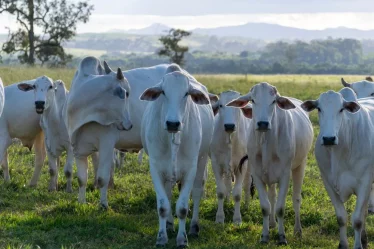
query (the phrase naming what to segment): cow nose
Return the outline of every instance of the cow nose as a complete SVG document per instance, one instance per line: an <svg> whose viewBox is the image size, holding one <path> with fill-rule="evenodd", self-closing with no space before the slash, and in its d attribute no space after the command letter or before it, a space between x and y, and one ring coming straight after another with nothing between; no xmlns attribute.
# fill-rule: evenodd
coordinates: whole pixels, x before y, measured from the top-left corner
<svg viewBox="0 0 374 249"><path fill-rule="evenodd" d="M180 126L180 122L179 121L173 122L175 121L166 121L166 126L168 131L171 132L178 132Z"/></svg>
<svg viewBox="0 0 374 249"><path fill-rule="evenodd" d="M269 128L269 122L265 121L259 121L261 122L257 122L258 130L263 131L267 131Z"/></svg>
<svg viewBox="0 0 374 249"><path fill-rule="evenodd" d="M336 137L334 136L330 137L325 137L321 138L323 139L323 145L335 145Z"/></svg>
<svg viewBox="0 0 374 249"><path fill-rule="evenodd" d="M230 133L234 132L236 128L235 125L236 124L224 124L225 130L226 132Z"/></svg>
<svg viewBox="0 0 374 249"><path fill-rule="evenodd" d="M36 112L39 114L43 113L44 108L45 104L45 101L35 101Z"/></svg>

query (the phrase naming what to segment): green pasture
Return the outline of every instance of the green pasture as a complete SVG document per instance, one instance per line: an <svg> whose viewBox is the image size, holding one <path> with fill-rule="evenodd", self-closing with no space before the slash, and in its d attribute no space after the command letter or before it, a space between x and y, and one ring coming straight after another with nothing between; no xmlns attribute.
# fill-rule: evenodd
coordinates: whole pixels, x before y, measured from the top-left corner
<svg viewBox="0 0 374 249"><path fill-rule="evenodd" d="M74 193L70 194L64 192L65 179L61 166L59 177L59 191L52 193L47 191L49 175L46 161L38 187L34 189L26 187L33 171L33 152L16 144L9 149L9 160L11 183L5 183L0 176L0 248L121 248L132 249L154 248L158 229L158 218L156 208L155 195L149 171L147 156L140 166L135 154L126 156L125 164L122 169L115 169L115 188L109 191L109 210L105 211L99 208L99 191L93 188L93 176L91 167L87 197L87 204L81 206L77 201L78 180L74 179ZM262 217L257 192L247 209L242 205L243 224L237 227L232 223L233 211L233 201L227 202L225 206L226 221L224 225L214 224L217 205L214 178L209 162L209 177L206 188L206 196L200 207L201 229L199 238L189 238L189 247L199 249L238 248L276 248L277 234L276 230L271 230L271 241L267 246L259 243L262 225ZM294 212L292 208L291 190L287 198L285 221L287 238L289 243L285 248L338 248L339 230L333 207L323 185L312 149L309 156L302 194L301 220L303 228L303 238L293 237ZM299 75L196 75L197 79L207 86L211 92L216 93L230 89L245 93L256 83L265 81L276 86L281 94L304 100L317 97L320 93L329 89L340 90L340 75L323 75L319 76ZM28 68L0 68L0 75L5 85L45 75L55 79L61 79L69 86L74 73L74 70L60 69ZM369 216L367 220L368 237L370 246L374 246L374 218ZM169 243L167 248L175 248L176 233L169 235ZM344 76L347 81L363 80L364 76L349 76ZM353 230L349 224L348 233L350 246L353 246ZM315 136L318 132L316 114L312 113L311 119L315 128ZM354 197L346 205L350 215L354 207ZM179 193L175 187L173 207ZM60 164L63 165L65 157ZM177 229L177 218L175 224Z"/></svg>

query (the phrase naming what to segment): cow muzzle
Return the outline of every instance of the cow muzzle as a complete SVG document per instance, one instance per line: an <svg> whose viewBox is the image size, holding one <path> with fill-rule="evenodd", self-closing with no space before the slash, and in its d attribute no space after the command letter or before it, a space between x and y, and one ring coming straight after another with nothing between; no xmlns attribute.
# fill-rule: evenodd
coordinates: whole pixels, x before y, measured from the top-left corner
<svg viewBox="0 0 374 249"><path fill-rule="evenodd" d="M176 133L180 130L180 126L182 124L178 121L166 121L166 128L169 133Z"/></svg>
<svg viewBox="0 0 374 249"><path fill-rule="evenodd" d="M261 121L257 122L257 130L263 132L265 132L269 130L269 122L265 121Z"/></svg>
<svg viewBox="0 0 374 249"><path fill-rule="evenodd" d="M36 111L38 114L42 114L45 108L45 101L35 101L35 105Z"/></svg>
<svg viewBox="0 0 374 249"><path fill-rule="evenodd" d="M337 141L336 136L327 137L325 136L323 137L322 138L322 145L326 146L330 146L337 145Z"/></svg>
<svg viewBox="0 0 374 249"><path fill-rule="evenodd" d="M133 126L131 122L127 122L124 126L124 123L122 122L118 123L117 122L117 126L116 124L118 130L127 131L131 130Z"/></svg>
<svg viewBox="0 0 374 249"><path fill-rule="evenodd" d="M230 134L233 133L236 129L236 128L235 124L224 124L225 131Z"/></svg>

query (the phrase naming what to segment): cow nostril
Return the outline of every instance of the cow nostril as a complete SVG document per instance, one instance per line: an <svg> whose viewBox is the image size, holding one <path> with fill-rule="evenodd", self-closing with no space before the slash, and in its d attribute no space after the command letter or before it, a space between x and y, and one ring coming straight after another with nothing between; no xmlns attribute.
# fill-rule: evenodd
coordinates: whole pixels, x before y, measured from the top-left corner
<svg viewBox="0 0 374 249"><path fill-rule="evenodd" d="M45 105L45 101L35 101L35 105L41 107L43 107Z"/></svg>
<svg viewBox="0 0 374 249"><path fill-rule="evenodd" d="M336 137L334 136L330 137L323 137L323 144L326 145L334 145L336 140Z"/></svg>
<svg viewBox="0 0 374 249"><path fill-rule="evenodd" d="M269 122L265 121L261 121L257 123L258 129L263 130L267 130L269 127Z"/></svg>
<svg viewBox="0 0 374 249"><path fill-rule="evenodd" d="M235 128L235 124L224 124L225 131L234 131L236 127Z"/></svg>
<svg viewBox="0 0 374 249"><path fill-rule="evenodd" d="M179 121L175 122L171 121L166 121L166 125L169 130L175 130L179 128L180 124L180 123Z"/></svg>

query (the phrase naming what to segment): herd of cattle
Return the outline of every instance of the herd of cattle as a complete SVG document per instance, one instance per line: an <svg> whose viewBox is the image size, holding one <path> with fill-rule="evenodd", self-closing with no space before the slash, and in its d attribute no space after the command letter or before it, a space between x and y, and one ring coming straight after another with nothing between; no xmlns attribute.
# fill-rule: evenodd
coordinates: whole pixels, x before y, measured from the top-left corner
<svg viewBox="0 0 374 249"><path fill-rule="evenodd" d="M117 155L116 149L123 151L135 151L144 150L149 156L150 171L156 194L159 220L159 230L156 244L162 246L168 242L167 231L175 229L170 202L173 187L177 182L180 187L175 213L179 220L179 228L176 240L178 248L187 246L186 220L190 195L193 200L192 218L189 235L199 235L199 206L207 176L207 163L210 156L217 187L218 208L215 221L222 224L225 219L223 201L232 194L235 203L233 221L241 224L240 202L244 186L246 205L249 201L252 179L258 192L263 218L262 243L269 243L269 229L278 225L278 244L287 244L284 227L285 202L291 176L293 183L293 206L295 213L294 233L300 236L302 232L300 217L301 191L308 154L313 141L313 128L307 112L318 109L320 130L315 147L315 153L325 187L334 206L340 231L339 248L348 248L347 231L347 214L344 204L353 193L358 197L352 219L355 236L354 249L367 247L365 220L368 212L374 212L374 192L372 188L374 168L374 97L374 83L369 76L365 80L350 84L341 79L344 87L340 92L328 91L320 95L319 99L302 102L298 99L281 96L275 87L267 83L255 84L245 96L230 90L216 95L209 93L206 87L187 72L174 64L135 69L127 71L113 71L104 60L103 67L96 57L86 57L81 62L72 81L69 93L62 81L53 81L46 76L5 87L0 84L0 157L5 181L10 181L7 157L7 149L14 138L20 139L24 146L35 148L35 170L29 185L36 187L46 154L48 158L50 178L49 191L57 190L59 158L64 150L68 154L64 168L67 184L66 191L72 192L73 162L75 158L79 187L78 202L85 203L88 172L88 156L92 157L95 174L95 184L100 190L100 204L108 208L107 193L113 178L113 169ZM277 198L276 183L279 189Z"/></svg>

